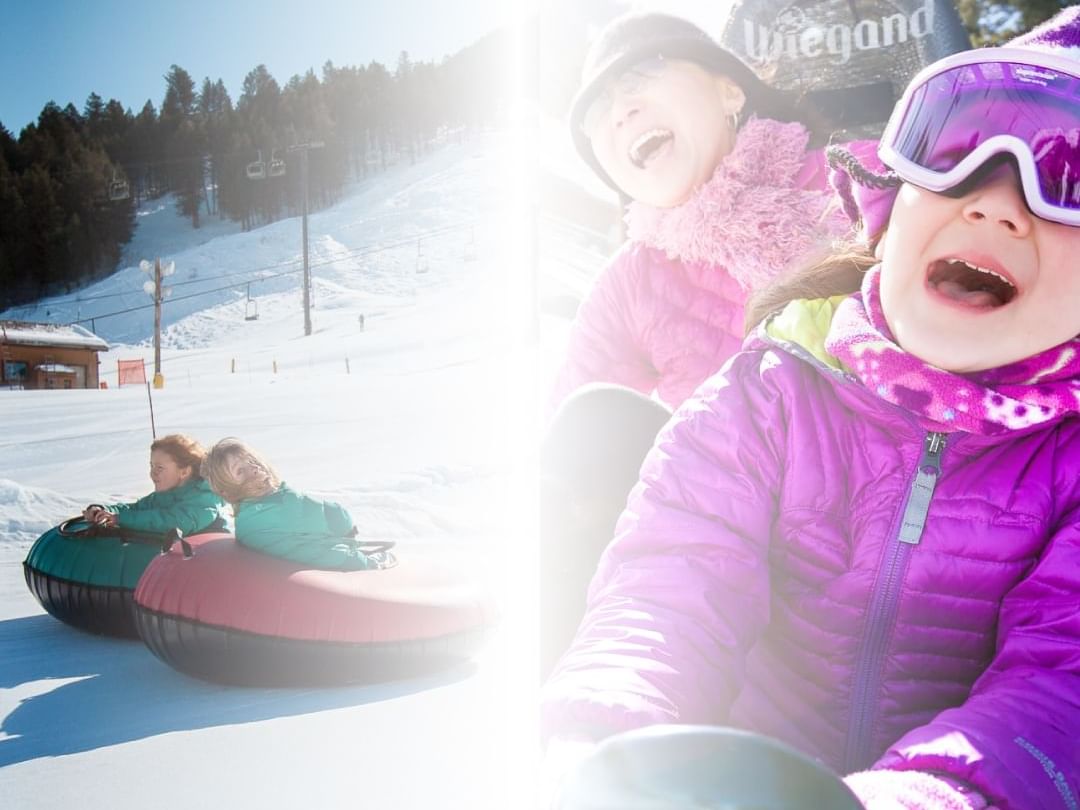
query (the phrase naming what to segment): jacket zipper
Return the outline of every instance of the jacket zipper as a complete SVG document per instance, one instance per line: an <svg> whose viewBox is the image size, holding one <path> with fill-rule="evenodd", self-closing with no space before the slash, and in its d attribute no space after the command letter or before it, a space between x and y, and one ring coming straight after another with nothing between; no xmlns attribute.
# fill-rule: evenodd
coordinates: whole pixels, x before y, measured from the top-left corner
<svg viewBox="0 0 1080 810"><path fill-rule="evenodd" d="M920 459L906 499L896 538L887 551L872 596L852 686L852 711L847 740L844 772L848 773L865 768L870 764L870 739L876 712L882 665L888 641L898 607L901 589L910 551L920 540L925 526L930 504L941 470L941 456L948 436L939 432L928 432Z"/></svg>

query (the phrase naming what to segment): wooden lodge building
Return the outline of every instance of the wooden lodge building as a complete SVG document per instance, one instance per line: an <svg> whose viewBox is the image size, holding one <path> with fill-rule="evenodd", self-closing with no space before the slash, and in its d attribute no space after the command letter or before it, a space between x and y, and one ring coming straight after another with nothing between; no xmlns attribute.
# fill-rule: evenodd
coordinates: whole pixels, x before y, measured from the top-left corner
<svg viewBox="0 0 1080 810"><path fill-rule="evenodd" d="M0 387L43 389L97 388L99 384L99 364L98 353L110 349L106 342L79 325L52 324L6 320L0 320Z"/></svg>

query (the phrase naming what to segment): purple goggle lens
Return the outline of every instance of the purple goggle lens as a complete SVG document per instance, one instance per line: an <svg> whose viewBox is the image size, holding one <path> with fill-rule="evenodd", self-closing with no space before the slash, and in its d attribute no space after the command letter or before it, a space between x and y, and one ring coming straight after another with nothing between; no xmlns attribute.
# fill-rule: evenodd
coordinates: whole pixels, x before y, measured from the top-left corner
<svg viewBox="0 0 1080 810"><path fill-rule="evenodd" d="M1045 219L1070 225L1080 225L1080 63L1057 56L1016 49L998 48L991 51L973 51L951 56L932 65L916 77L895 109L883 135L879 155L905 181L938 192L955 188L994 155L1010 154L1016 159L1026 200L1033 213Z"/></svg>

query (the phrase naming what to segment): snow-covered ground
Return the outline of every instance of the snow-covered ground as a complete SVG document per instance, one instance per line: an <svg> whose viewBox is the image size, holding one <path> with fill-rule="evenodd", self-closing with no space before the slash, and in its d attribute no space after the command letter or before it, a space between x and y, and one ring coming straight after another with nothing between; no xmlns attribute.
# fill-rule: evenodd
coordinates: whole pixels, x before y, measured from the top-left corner
<svg viewBox="0 0 1080 810"><path fill-rule="evenodd" d="M0 806L7 808L375 808L527 808L535 758L535 531L533 468L538 401L550 349L540 349L527 211L519 179L520 155L509 136L489 133L460 145L444 146L413 166L399 165L355 188L338 205L310 216L314 333L304 337L299 279L300 221L292 218L244 234L224 224L193 235L168 224L178 219L167 201L145 206L124 270L79 293L1 314L5 318L59 321L93 318L93 329L113 345L100 359L105 391L0 391ZM176 265L172 297L164 304L163 388L151 394L156 435L184 431L207 443L237 435L265 453L292 486L345 504L365 538L396 540L401 549L468 560L496 593L504 614L494 638L474 665L426 680L367 687L313 690L261 690L215 686L182 676L156 659L140 644L85 636L45 615L24 584L21 561L36 536L91 502L133 499L151 490L146 473L152 406L146 386L117 386L116 360L143 358L152 374L152 314L137 261L157 254ZM248 280L259 318L246 320Z"/></svg>

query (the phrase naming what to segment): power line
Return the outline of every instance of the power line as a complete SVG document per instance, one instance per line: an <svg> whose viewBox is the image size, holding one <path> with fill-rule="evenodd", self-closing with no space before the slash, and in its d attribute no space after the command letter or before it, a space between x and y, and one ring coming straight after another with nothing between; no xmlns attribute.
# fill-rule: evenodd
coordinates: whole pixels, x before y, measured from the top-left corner
<svg viewBox="0 0 1080 810"><path fill-rule="evenodd" d="M402 241L351 251L334 258L310 264L310 268L333 265L344 259L373 255L384 251L412 245L421 240L472 227L474 223L468 222L429 231ZM303 271L302 266L284 272L270 275L263 275L253 279L234 283L168 299L174 303L228 290L239 290L249 284L285 277ZM155 305L151 303L74 320L70 323L87 323L106 318L151 308ZM257 271L251 270L239 273L224 275L219 277L228 277ZM179 283L172 286L190 283L201 283L201 279ZM77 299L63 303L83 302L89 299ZM132 294L128 292L109 295Z"/></svg>
<svg viewBox="0 0 1080 810"><path fill-rule="evenodd" d="M327 266L341 260L351 258L359 258L386 250L414 244L419 238L421 240L476 226L474 221L468 221L423 232L399 242L362 247L348 250L333 258L310 264L311 267ZM73 297L50 299L47 305L81 304L134 294L132 290L81 297L77 294ZM277 263L214 276L217 279L248 275L299 264L302 259L291 259ZM197 278L175 282L170 285L176 287L194 284L206 283L206 280ZM252 283L271 277L260 276L248 280ZM15 308L32 308L39 305L33 304Z"/></svg>
<svg viewBox="0 0 1080 810"><path fill-rule="evenodd" d="M222 291L242 288L248 282L241 282L198 292L187 295L168 299L173 302L187 300ZM121 310L79 319L71 323L84 323L150 308L155 304L149 303ZM260 280L269 280L290 275L299 271L298 269L270 276L263 276Z"/></svg>
<svg viewBox="0 0 1080 810"><path fill-rule="evenodd" d="M134 294L131 290L83 297L77 296L70 298L49 299L49 305L72 304L79 304ZM289 260L278 263L236 272L219 274L213 278L227 278L270 270L295 264L298 260ZM195 278L184 281L176 282L170 285L175 287L193 284L205 283L207 280Z"/></svg>

